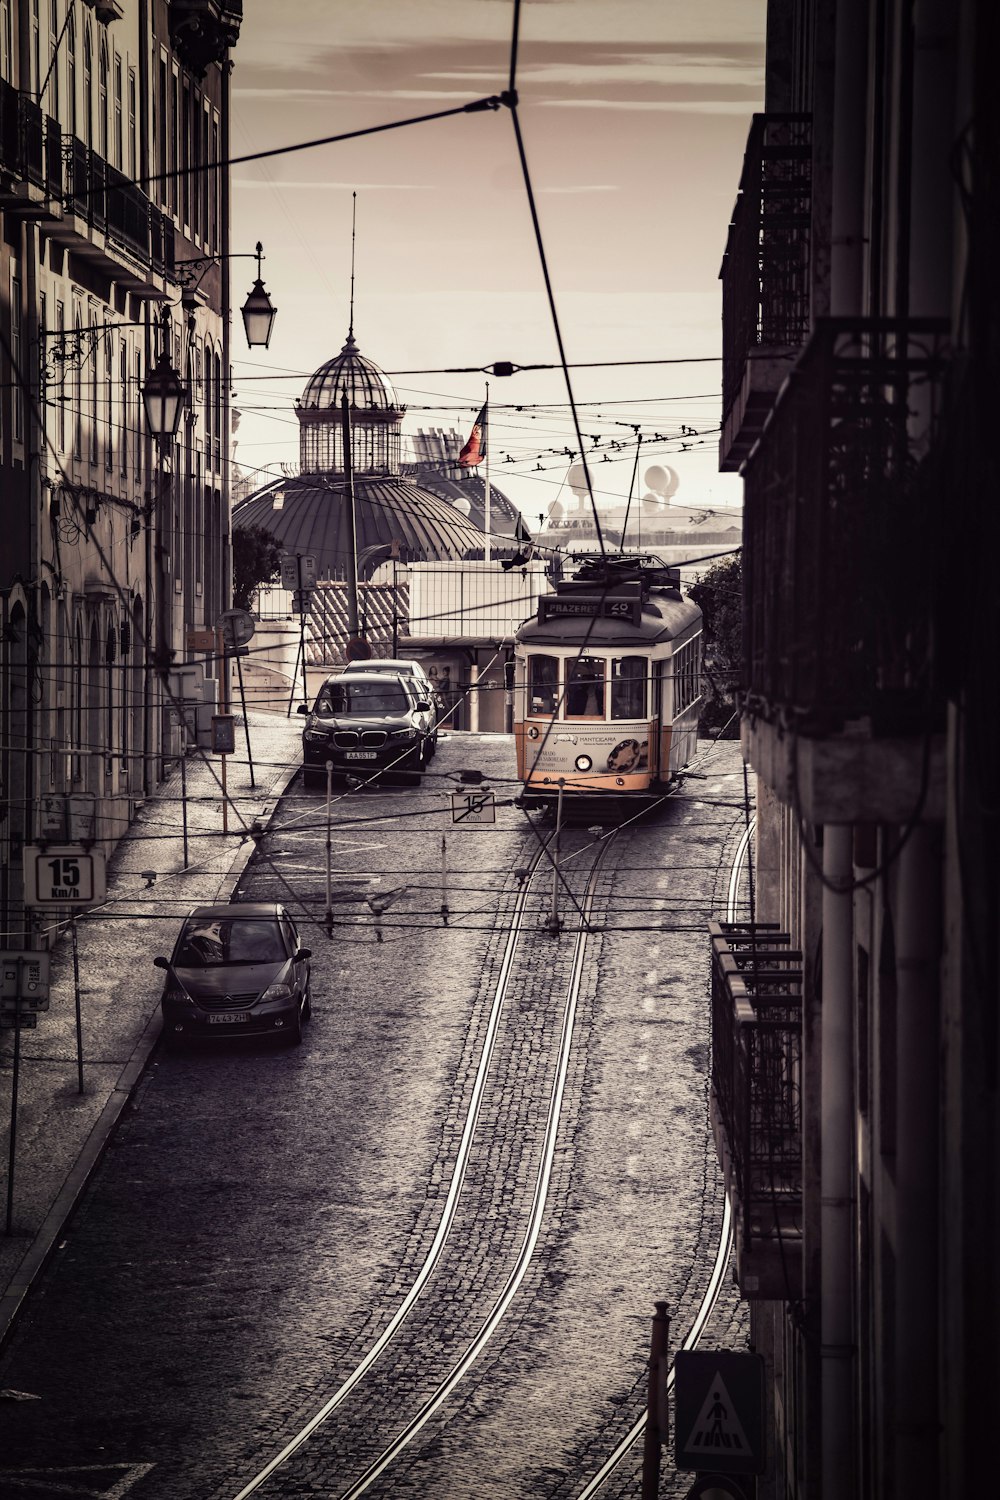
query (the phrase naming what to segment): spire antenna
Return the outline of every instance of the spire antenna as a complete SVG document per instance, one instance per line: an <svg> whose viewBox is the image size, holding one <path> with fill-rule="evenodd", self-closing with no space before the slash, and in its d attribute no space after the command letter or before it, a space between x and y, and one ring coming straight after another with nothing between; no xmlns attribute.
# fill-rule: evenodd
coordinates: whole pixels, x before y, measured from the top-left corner
<svg viewBox="0 0 1000 1500"><path fill-rule="evenodd" d="M350 296L349 340L353 340L354 291L355 283L355 252L356 230L356 211L357 193L355 189L352 194L352 236L351 259Z"/></svg>

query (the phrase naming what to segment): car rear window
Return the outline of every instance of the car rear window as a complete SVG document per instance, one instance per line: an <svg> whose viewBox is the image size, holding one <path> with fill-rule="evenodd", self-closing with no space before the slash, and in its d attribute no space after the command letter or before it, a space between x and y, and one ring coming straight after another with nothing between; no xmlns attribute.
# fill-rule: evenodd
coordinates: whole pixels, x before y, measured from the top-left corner
<svg viewBox="0 0 1000 1500"><path fill-rule="evenodd" d="M406 711L411 704L403 685L385 682L334 683L323 689L317 699L315 711L321 715L341 715Z"/></svg>
<svg viewBox="0 0 1000 1500"><path fill-rule="evenodd" d="M189 922L182 932L174 962L176 966L189 968L241 963L280 962L287 956L283 939L277 921L272 919L227 918Z"/></svg>

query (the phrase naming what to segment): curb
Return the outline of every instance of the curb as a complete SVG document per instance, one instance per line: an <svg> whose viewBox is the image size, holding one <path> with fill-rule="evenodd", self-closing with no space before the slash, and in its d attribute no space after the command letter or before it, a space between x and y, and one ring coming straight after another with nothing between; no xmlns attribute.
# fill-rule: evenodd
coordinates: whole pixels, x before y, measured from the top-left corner
<svg viewBox="0 0 1000 1500"><path fill-rule="evenodd" d="M124 1110L145 1072L161 1033L161 1019L158 1005L114 1085L113 1089L30 1246L0 1298L0 1352L5 1348L35 1280L46 1266L82 1197ZM216 900L229 902L257 847L255 840L246 839L239 845L229 870L219 884ZM300 770L297 764L280 782L262 809L259 820L266 829L283 795Z"/></svg>

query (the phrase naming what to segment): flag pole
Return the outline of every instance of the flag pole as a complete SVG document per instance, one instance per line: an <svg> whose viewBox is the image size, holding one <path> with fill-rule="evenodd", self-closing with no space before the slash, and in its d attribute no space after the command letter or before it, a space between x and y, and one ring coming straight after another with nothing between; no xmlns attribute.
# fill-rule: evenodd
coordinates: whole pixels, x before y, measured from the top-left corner
<svg viewBox="0 0 1000 1500"><path fill-rule="evenodd" d="M484 560L488 566L491 562L491 505L489 463L490 440L488 431L489 413L489 384L487 380L486 385L486 398L485 403L486 419L483 436L485 445L485 476L485 502L484 519L485 541Z"/></svg>

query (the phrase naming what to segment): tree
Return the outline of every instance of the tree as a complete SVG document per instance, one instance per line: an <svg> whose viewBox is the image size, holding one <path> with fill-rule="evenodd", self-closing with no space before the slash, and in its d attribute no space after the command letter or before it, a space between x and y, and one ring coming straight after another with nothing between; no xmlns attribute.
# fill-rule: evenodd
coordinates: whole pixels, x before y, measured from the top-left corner
<svg viewBox="0 0 1000 1500"><path fill-rule="evenodd" d="M741 553L737 553L715 564L688 592L703 612L703 646L704 694L699 732L733 739L739 735L739 727L736 691L742 668L742 584Z"/></svg>
<svg viewBox="0 0 1000 1500"><path fill-rule="evenodd" d="M232 541L233 561L233 603L235 608L249 610L253 608L261 587L276 580L280 574L281 543L268 529L258 526L234 528Z"/></svg>

